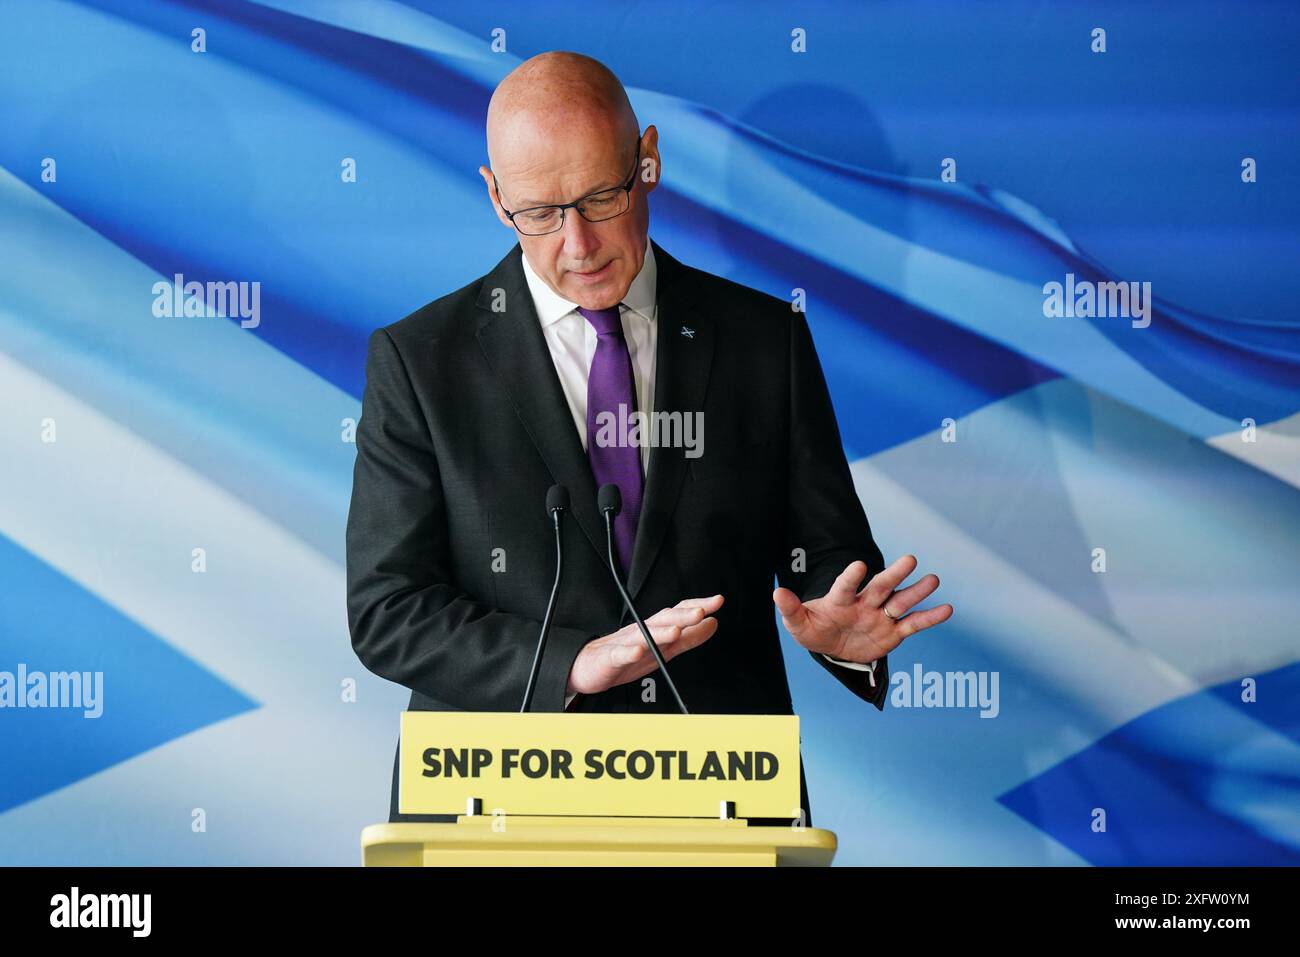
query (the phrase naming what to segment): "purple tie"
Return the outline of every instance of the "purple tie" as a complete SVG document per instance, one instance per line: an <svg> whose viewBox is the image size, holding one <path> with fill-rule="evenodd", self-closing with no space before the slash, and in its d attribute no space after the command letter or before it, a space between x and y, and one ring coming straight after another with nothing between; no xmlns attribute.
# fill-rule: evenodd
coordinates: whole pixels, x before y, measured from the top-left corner
<svg viewBox="0 0 1300 957"><path fill-rule="evenodd" d="M614 536L617 555L625 576L630 569L633 547L643 494L643 481L639 446L634 443L618 444L631 429L631 414L637 410L632 365L625 339L618 306L598 310L578 309L596 331L598 340L589 375L587 403L587 448L589 460L597 487L609 483L617 485L621 493L622 508L614 523ZM607 436L612 435L612 444L599 445L597 439L601 424L596 417L602 412L608 413L602 421L614 423L605 430Z"/></svg>

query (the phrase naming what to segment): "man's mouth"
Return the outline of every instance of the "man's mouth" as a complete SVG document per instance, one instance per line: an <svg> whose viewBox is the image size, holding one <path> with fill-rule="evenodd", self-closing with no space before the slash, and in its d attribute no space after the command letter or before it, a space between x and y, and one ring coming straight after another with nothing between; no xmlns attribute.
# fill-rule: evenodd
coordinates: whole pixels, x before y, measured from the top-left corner
<svg viewBox="0 0 1300 957"><path fill-rule="evenodd" d="M573 271L569 272L573 275L584 281L597 281L606 277L610 271L613 262L612 260L598 269L589 272Z"/></svg>

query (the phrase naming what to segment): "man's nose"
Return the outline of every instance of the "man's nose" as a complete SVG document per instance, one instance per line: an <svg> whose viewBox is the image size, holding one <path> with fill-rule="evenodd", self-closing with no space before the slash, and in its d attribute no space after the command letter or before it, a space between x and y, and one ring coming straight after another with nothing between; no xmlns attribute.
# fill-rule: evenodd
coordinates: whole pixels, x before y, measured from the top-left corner
<svg viewBox="0 0 1300 957"><path fill-rule="evenodd" d="M593 231L593 224L589 223L573 208L566 210L563 227L565 255L572 261L583 261L599 248L599 243Z"/></svg>

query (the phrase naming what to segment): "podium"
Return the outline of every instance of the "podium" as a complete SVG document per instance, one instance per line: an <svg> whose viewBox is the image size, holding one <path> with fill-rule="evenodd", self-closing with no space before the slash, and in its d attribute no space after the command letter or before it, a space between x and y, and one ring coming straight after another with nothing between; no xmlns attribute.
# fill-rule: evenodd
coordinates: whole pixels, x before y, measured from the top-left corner
<svg viewBox="0 0 1300 957"><path fill-rule="evenodd" d="M494 831L491 816L462 816L454 823L388 823L366 826L361 835L363 865L372 866L829 866L838 847L834 833L821 829L786 827L751 827L745 820L573 817L547 816L510 818L505 830Z"/></svg>
<svg viewBox="0 0 1300 957"><path fill-rule="evenodd" d="M362 864L372 866L829 866L838 847L834 833L801 824L798 716L789 715L726 715L404 712L399 751L399 812L415 814L459 814L455 821L383 823L366 826L361 834ZM790 819L790 826L752 825L747 818Z"/></svg>

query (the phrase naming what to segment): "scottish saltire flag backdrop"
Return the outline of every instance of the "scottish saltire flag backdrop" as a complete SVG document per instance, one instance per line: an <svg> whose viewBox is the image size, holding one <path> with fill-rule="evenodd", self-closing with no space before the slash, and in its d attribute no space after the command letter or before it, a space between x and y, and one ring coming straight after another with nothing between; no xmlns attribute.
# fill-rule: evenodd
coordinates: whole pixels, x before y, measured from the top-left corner
<svg viewBox="0 0 1300 957"><path fill-rule="evenodd" d="M366 673L349 648L344 605L344 531L368 333L484 273L514 242L491 214L476 167L485 160L484 113L492 86L526 56L572 48L604 60L625 81L642 124L659 127L665 186L653 196L651 234L678 259L806 305L863 502L887 557L916 553L957 613L891 655L896 684L884 713L862 705L784 635L816 824L839 832L841 864L1300 863L1300 268L1300 11L1292 4L1195 3L619 4L267 0L260 2L31 2L0 6L0 672L31 673L86 672L83 707L0 708L0 861L12 864L357 863L359 829L386 818L393 747L407 691ZM173 285L232 283L222 314L187 315Z"/></svg>

